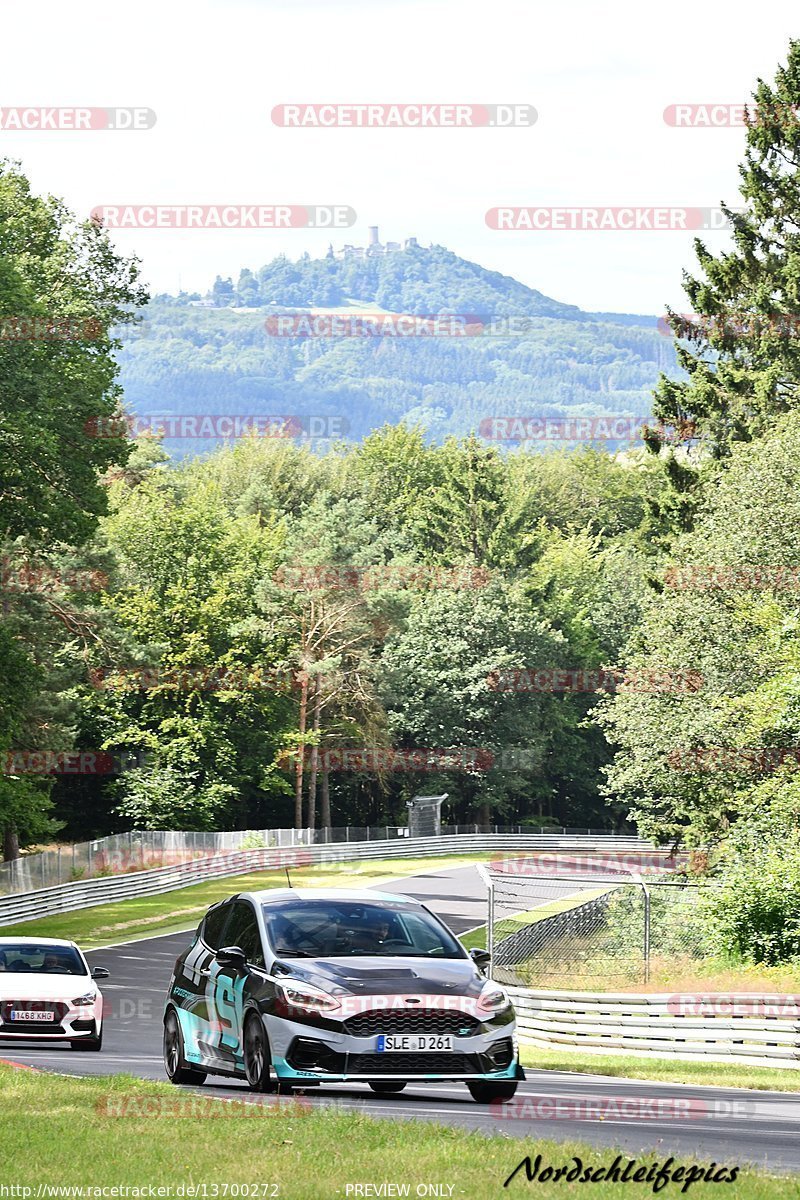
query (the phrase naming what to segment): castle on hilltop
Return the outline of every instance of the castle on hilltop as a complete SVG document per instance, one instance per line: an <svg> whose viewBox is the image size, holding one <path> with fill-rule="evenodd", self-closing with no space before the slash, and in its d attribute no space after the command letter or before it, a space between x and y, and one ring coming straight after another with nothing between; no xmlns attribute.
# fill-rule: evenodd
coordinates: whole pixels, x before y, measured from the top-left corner
<svg viewBox="0 0 800 1200"><path fill-rule="evenodd" d="M402 244L398 241L389 241L383 245L379 240L379 231L378 226L368 226L369 239L366 247L346 244L334 252L332 244L329 246L328 257L334 257L338 259L357 258L361 259L369 257L382 256L391 253L418 247L417 237L406 238Z"/></svg>

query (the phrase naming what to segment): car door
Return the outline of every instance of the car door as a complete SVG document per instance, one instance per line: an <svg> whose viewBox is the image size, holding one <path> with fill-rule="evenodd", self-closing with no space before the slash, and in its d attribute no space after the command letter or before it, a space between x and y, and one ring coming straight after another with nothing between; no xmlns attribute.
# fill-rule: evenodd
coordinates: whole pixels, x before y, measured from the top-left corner
<svg viewBox="0 0 800 1200"><path fill-rule="evenodd" d="M173 983L172 994L179 1002L182 1028L189 1059L209 1066L218 1065L220 1024L215 1005L216 975L214 953L225 943L223 937L233 906L229 901L211 908L204 919L195 942L183 958L182 973Z"/></svg>
<svg viewBox="0 0 800 1200"><path fill-rule="evenodd" d="M214 982L213 1002L219 1037L217 1052L228 1066L240 1066L245 1003L250 976L213 962L212 971ZM231 904L231 915L224 928L224 946L237 946L245 953L249 966L263 970L265 965L264 951L255 911L251 903L238 898Z"/></svg>

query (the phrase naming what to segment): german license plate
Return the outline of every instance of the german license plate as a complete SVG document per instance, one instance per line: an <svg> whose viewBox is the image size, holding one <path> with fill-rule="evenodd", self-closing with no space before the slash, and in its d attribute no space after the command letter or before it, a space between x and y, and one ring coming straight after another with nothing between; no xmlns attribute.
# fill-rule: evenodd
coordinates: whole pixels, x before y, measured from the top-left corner
<svg viewBox="0 0 800 1200"><path fill-rule="evenodd" d="M453 1051L453 1036L438 1035L379 1035L377 1041L377 1052L422 1052Z"/></svg>
<svg viewBox="0 0 800 1200"><path fill-rule="evenodd" d="M10 1015L12 1021L27 1022L53 1022L55 1018L55 1014L51 1011L27 1010L18 1010L12 1009Z"/></svg>

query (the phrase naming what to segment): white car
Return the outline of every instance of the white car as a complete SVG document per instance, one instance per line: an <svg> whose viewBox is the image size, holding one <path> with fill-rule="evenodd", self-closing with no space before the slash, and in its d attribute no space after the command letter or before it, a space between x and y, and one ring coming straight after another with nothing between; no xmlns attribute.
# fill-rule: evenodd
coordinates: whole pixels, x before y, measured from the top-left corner
<svg viewBox="0 0 800 1200"><path fill-rule="evenodd" d="M79 948L72 942L53 938L0 938L0 1040L49 1042L68 1041L74 1050L99 1051L102 1046L102 1020L103 998L95 980L108 978L109 972L101 966L91 970Z"/></svg>

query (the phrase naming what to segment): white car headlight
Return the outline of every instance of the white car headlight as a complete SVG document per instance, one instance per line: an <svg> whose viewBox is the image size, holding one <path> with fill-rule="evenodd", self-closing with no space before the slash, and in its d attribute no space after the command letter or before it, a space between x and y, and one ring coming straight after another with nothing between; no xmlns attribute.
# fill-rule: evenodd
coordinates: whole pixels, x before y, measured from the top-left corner
<svg viewBox="0 0 800 1200"><path fill-rule="evenodd" d="M484 985L477 1002L477 1008L482 1012L495 1014L506 1010L510 1005L510 999L504 990L489 979Z"/></svg>
<svg viewBox="0 0 800 1200"><path fill-rule="evenodd" d="M75 999L71 1002L74 1007L85 1007L94 1003L97 998L97 992L90 992L79 998Z"/></svg>

